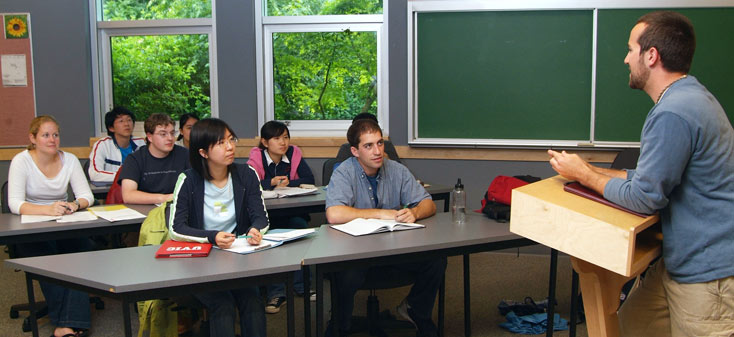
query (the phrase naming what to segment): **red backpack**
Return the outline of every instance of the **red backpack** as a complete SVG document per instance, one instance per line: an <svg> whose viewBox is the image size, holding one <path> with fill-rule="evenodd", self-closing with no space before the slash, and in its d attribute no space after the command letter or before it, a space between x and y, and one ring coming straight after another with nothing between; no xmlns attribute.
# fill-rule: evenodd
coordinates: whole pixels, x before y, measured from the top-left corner
<svg viewBox="0 0 734 337"><path fill-rule="evenodd" d="M118 180L119 179L119 175L121 171L121 167L120 167L114 177L112 185L111 185L106 197L105 202L106 205L113 204L120 204L124 203L121 191L121 186Z"/></svg>
<svg viewBox="0 0 734 337"><path fill-rule="evenodd" d="M512 189L526 185L540 180L540 178L528 175L522 176L515 176L513 177L500 175L494 178L490 184L486 193L482 201L482 207L481 212L487 214L488 217L498 220L502 222L509 220Z"/></svg>

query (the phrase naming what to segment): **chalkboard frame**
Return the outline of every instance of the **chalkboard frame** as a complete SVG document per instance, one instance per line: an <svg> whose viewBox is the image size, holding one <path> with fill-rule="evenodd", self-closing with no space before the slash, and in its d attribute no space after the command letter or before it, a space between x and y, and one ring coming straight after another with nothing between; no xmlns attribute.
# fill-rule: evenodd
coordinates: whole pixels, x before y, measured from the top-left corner
<svg viewBox="0 0 734 337"><path fill-rule="evenodd" d="M594 136L595 126L597 46L597 16L600 9L638 9L691 8L734 7L731 1L719 0L686 1L678 0L667 1L653 0L643 0L635 1L621 0L605 1L601 0L579 1L560 0L552 1L529 0L510 2L465 0L409 0L407 8L408 24L408 143L413 146L489 147L531 148L546 147L575 148L580 147L613 148L638 147L640 142L610 141L597 141ZM581 140L523 139L486 139L464 138L436 138L420 137L418 130L419 111L418 102L418 70L417 55L418 31L417 27L418 15L422 13L441 12L506 11L545 11L548 10L593 10L593 26L592 59L591 95L589 137Z"/></svg>

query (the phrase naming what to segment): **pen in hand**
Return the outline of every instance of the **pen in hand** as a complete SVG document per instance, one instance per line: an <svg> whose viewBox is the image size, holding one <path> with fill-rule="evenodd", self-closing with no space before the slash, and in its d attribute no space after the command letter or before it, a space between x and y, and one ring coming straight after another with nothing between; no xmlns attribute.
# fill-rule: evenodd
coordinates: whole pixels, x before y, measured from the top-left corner
<svg viewBox="0 0 734 337"><path fill-rule="evenodd" d="M244 239L252 238L252 235L246 235L244 234L236 237L239 239L241 238Z"/></svg>

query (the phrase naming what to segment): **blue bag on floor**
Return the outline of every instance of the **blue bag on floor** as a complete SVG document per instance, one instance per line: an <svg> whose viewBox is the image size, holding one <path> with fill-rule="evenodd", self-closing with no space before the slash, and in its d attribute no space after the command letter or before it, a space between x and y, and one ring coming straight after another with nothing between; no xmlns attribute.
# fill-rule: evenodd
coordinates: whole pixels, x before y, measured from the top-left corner
<svg viewBox="0 0 734 337"><path fill-rule="evenodd" d="M517 316L514 312L510 311L506 316L507 322L500 323L500 327L504 328L514 333L527 334L542 334L546 332L547 320L547 313L540 313L522 316ZM567 320L560 318L559 314L554 314L554 331L567 330L568 328L568 324Z"/></svg>

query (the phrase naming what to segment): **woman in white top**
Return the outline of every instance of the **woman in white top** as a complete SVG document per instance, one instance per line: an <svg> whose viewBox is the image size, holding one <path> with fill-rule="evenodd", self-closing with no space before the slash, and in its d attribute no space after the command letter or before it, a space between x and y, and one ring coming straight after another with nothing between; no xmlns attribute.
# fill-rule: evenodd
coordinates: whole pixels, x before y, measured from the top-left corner
<svg viewBox="0 0 734 337"><path fill-rule="evenodd" d="M8 202L11 212L17 214L56 215L70 214L93 204L94 198L77 157L70 153L61 151L59 147L59 125L52 116L38 116L31 123L29 133L30 144L26 150L16 155L10 164L8 180ZM40 282L42 291L47 302L49 318L55 328L53 336L74 337L86 335L91 324L88 294L56 285ZM16 249L18 257L38 256L77 252L92 249L88 238L17 244ZM74 194L74 201L67 201L67 190L70 183Z"/></svg>

